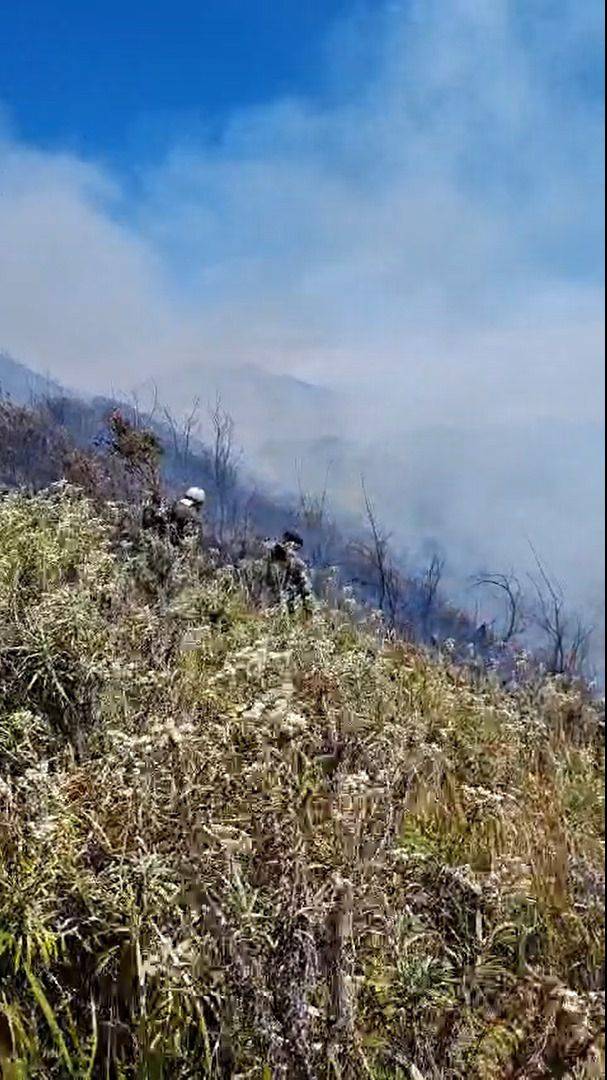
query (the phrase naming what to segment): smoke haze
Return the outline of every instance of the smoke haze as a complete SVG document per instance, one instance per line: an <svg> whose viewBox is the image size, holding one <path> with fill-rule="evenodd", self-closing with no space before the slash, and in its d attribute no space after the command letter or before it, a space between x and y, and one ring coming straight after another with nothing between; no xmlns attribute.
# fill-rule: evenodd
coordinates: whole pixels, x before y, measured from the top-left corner
<svg viewBox="0 0 607 1080"><path fill-rule="evenodd" d="M602 620L603 565L602 162L602 9L598 3L497 0L422 0L400 4L360 6L328 36L317 94L306 99L283 99L232 113L219 135L208 133L203 115L186 124L148 117L157 156L121 167L23 143L7 115L0 127L0 349L84 392L129 389L154 379L163 400L179 411L196 395L208 401L220 387L246 448L267 480L283 488L294 485L296 459L307 484L319 485L329 462L332 499L348 510L360 506L360 473L364 471L382 516L403 549L441 543L461 578L481 566L526 568L529 536L590 621Z"/></svg>

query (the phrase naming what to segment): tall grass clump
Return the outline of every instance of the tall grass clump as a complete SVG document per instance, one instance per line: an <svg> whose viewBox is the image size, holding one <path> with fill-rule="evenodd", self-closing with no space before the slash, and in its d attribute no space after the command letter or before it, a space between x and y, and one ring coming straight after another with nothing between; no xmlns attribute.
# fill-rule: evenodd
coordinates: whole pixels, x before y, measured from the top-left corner
<svg viewBox="0 0 607 1080"><path fill-rule="evenodd" d="M63 487L34 496L13 494L0 502L0 1060L3 1077L114 1077L402 1078L589 1077L603 1074L604 911L603 716L599 706L554 678L513 695L487 682L473 687L465 674L330 607L293 615L254 603L245 576L184 545L178 552L140 536L128 512L112 506L97 511L77 490Z"/></svg>

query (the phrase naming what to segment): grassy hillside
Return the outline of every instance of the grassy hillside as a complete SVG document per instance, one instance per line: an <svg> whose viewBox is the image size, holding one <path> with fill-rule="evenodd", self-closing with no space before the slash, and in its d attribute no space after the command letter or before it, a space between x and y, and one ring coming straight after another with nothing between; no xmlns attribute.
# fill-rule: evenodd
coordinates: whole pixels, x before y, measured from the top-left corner
<svg viewBox="0 0 607 1080"><path fill-rule="evenodd" d="M3 1077L350 1077L475 1078L601 1075L603 1059L603 723L599 707L555 680L528 685L515 696L429 658L424 652L389 639L348 602L292 616L258 602L259 567L216 568L209 556L185 548L178 554L140 535L120 506L94 507L70 488L32 496L15 493L0 501L0 1059Z"/></svg>

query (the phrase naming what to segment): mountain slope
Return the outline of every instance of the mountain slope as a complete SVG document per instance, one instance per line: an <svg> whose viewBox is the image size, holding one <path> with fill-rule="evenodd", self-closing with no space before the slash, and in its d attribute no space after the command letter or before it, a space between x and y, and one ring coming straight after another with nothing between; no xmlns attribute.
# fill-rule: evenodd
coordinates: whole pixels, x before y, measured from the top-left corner
<svg viewBox="0 0 607 1080"><path fill-rule="evenodd" d="M49 1077L68 1075L255 1077L437 1077L590 1076L604 1061L601 1028L603 973L603 717L598 707L551 679L511 696L383 635L349 605L319 606L312 619L256 603L259 566L215 569L209 556L171 549L137 532L112 506L97 511L70 489L33 498L16 494L0 502L0 848L0 1058L4 1074Z"/></svg>
<svg viewBox="0 0 607 1080"><path fill-rule="evenodd" d="M44 397L63 392L58 383L49 376L40 375L28 367L15 360L7 354L0 351L0 393L21 404L25 404L40 397Z"/></svg>
<svg viewBox="0 0 607 1080"><path fill-rule="evenodd" d="M184 368L167 379L158 381L159 398L183 413L190 410L193 398L198 397L201 404L203 426L206 421L206 408L214 404L217 394L234 418L237 438L251 456L269 438L284 440L291 438L309 438L312 433L317 435L331 433L335 426L338 413L335 396L331 391L288 375L270 373L253 364L217 367L206 362L203 368L199 365ZM293 486L294 478L290 461L287 486Z"/></svg>
<svg viewBox="0 0 607 1080"><path fill-rule="evenodd" d="M157 386L158 404L169 403L177 416L189 414L194 396L200 397L198 464L203 467L204 443L212 445L213 429L208 412L218 392L235 420L234 449L243 446L250 473L246 482L262 512L256 515L262 531L274 531L285 518L285 504L301 482L306 493L320 494L327 482L330 506L347 534L361 532L361 475L372 496L384 529L392 535L394 548L409 555L409 569L420 570L438 550L447 554L446 587L453 601L463 608L470 606L469 579L483 569L514 571L523 582L536 570L529 539L564 590L567 610L593 629L589 649L592 669L604 685L604 542L602 471L596 465L604 455L604 429L598 424L569 424L555 419L538 422L533 429L520 425L487 425L478 420L468 428L395 425L387 432L384 418L363 430L360 401L350 401L349 438L344 427L343 400L327 389L287 376L268 373L253 364L218 367L207 361L180 367ZM48 382L13 361L0 358L0 388L3 374L17 389L15 400L29 400L33 384L48 397ZM500 614L485 595L482 619L490 621ZM150 384L140 390L140 410L154 399ZM211 486L208 466L188 480ZM182 466L170 473L177 484L184 479ZM81 443L81 432L75 428L70 432ZM261 484L266 498L257 493Z"/></svg>

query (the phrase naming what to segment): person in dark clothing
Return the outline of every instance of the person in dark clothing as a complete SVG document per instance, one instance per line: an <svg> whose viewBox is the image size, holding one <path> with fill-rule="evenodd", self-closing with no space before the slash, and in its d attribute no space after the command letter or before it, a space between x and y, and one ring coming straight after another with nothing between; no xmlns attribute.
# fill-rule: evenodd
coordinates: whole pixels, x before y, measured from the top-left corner
<svg viewBox="0 0 607 1080"><path fill-rule="evenodd" d="M311 605L313 592L308 567L298 553L303 545L303 540L299 535L287 530L279 542L271 542L269 554L269 575L272 586L279 600L286 603L288 610L293 611L300 603L307 611Z"/></svg>
<svg viewBox="0 0 607 1080"><path fill-rule="evenodd" d="M283 544L289 545L298 550L302 548L304 541L300 535L289 530L288 530L283 533L282 540Z"/></svg>
<svg viewBox="0 0 607 1080"><path fill-rule="evenodd" d="M168 507L166 503L162 498L159 492L153 491L149 497L143 508L142 515L142 526L144 530L149 530L155 532L158 536L163 537L167 536L169 522L168 519Z"/></svg>
<svg viewBox="0 0 607 1080"><path fill-rule="evenodd" d="M189 535L201 535L201 523L200 512L205 500L205 492L199 488L190 488L184 495L169 505L156 490L151 493L143 508L142 515L142 526L144 530L153 532L159 537L168 539L174 543L178 543Z"/></svg>
<svg viewBox="0 0 607 1080"><path fill-rule="evenodd" d="M201 488L191 487L185 494L171 506L169 513L169 524L171 537L179 542L188 536L201 536L202 530L201 511L206 499L205 491Z"/></svg>
<svg viewBox="0 0 607 1080"><path fill-rule="evenodd" d="M474 641L475 647L481 652L487 648L490 642L490 632L486 622L484 622L475 630Z"/></svg>

